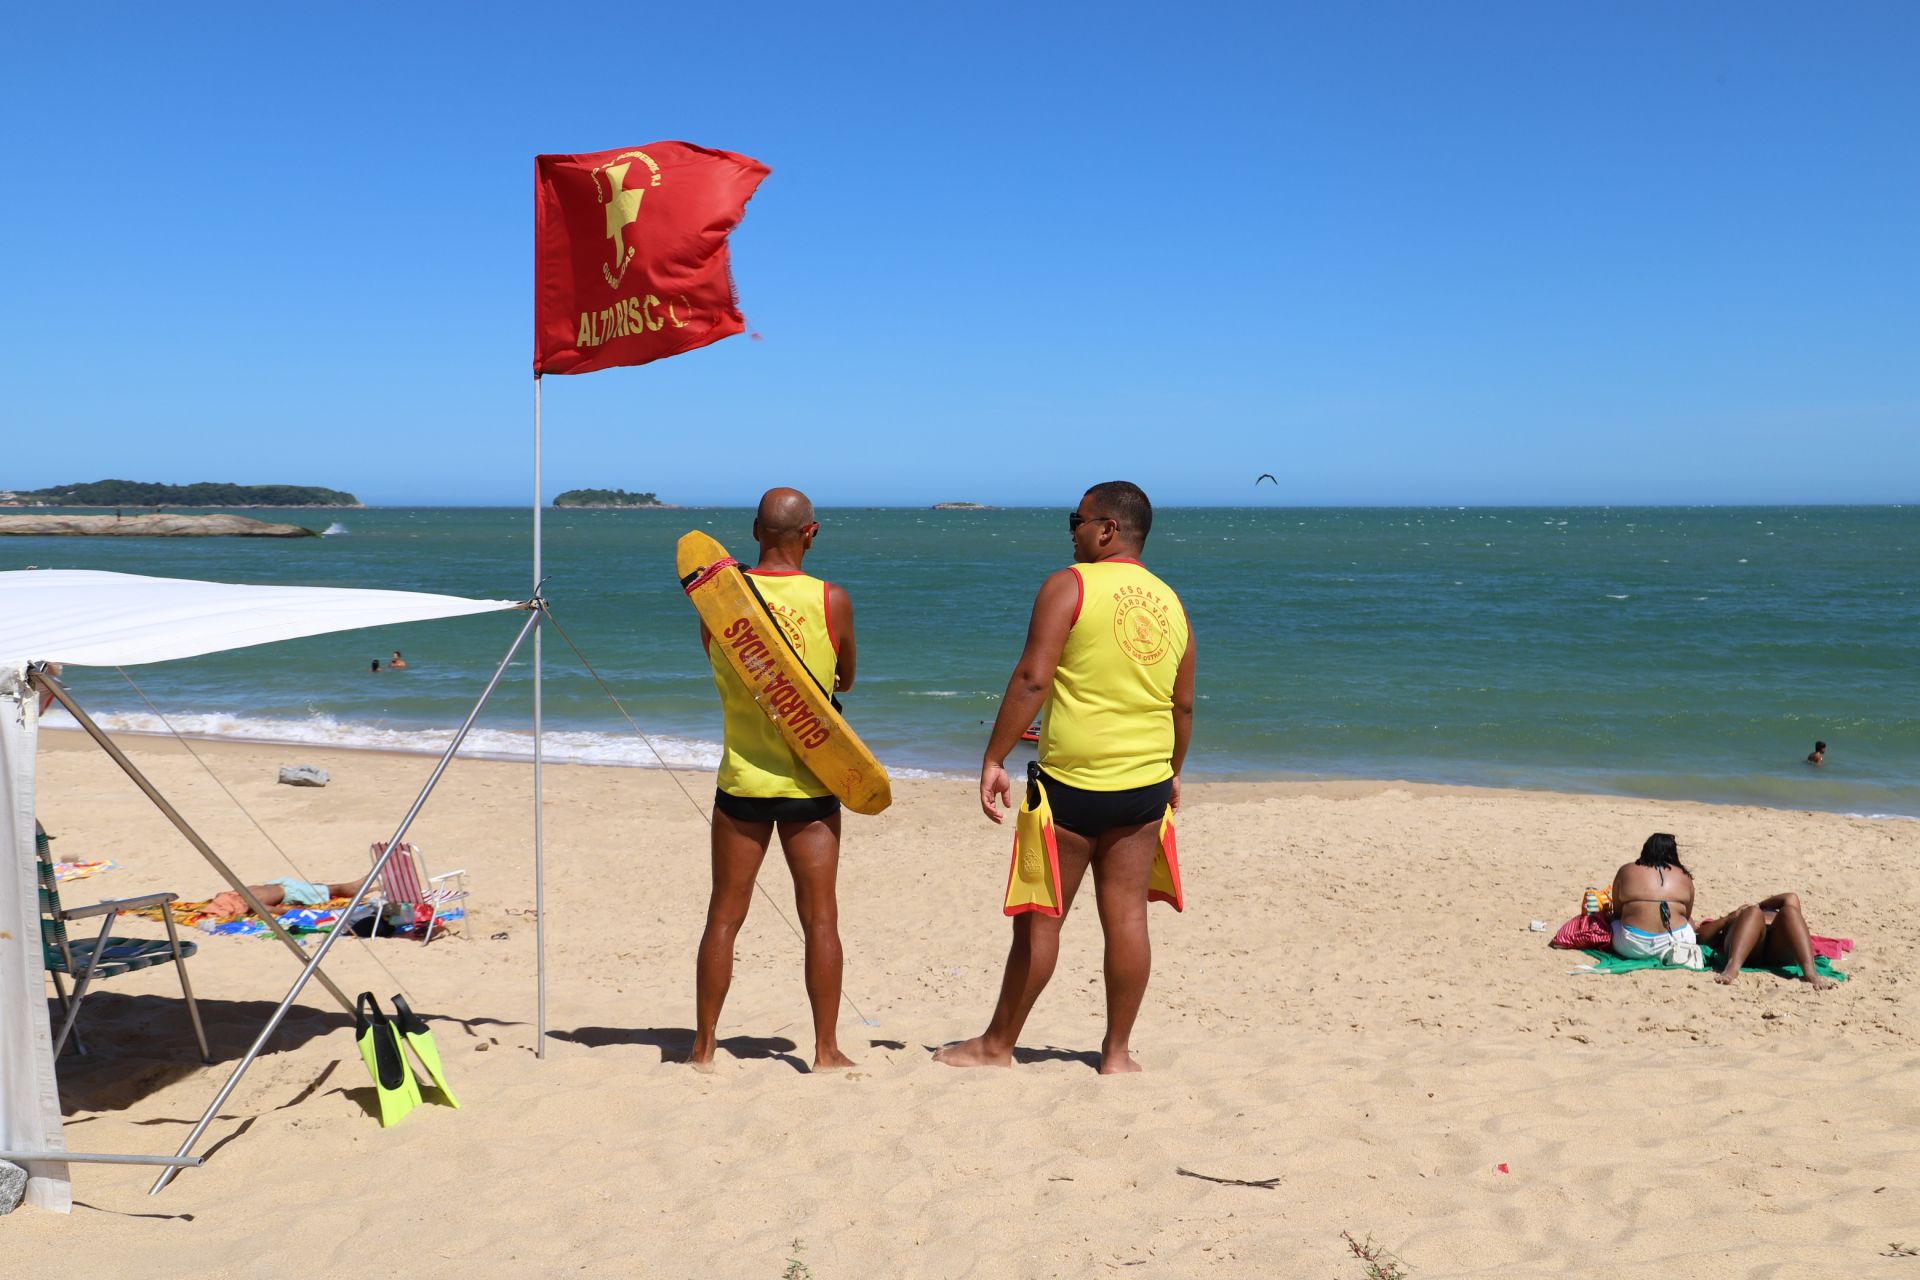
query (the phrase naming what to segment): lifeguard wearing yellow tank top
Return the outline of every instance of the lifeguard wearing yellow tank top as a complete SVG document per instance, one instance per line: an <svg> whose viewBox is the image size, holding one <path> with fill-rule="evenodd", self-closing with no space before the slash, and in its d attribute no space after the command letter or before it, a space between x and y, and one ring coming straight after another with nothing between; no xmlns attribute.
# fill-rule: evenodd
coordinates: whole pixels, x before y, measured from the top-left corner
<svg viewBox="0 0 1920 1280"><path fill-rule="evenodd" d="M832 794L788 746L778 730L710 640L707 651L723 709L724 745L717 786L732 795L762 798L817 798ZM746 571L803 661L823 687L833 689L837 669L837 651L828 616L826 582L806 574Z"/></svg>
<svg viewBox="0 0 1920 1280"><path fill-rule="evenodd" d="M1187 617L1175 591L1136 560L1119 558L1072 566L1082 594L1058 664L1046 706L1039 745L1040 763L1049 775L1070 786L1099 791L1117 791L1155 784L1171 777L1174 740L1172 697L1176 676L1190 639Z"/></svg>

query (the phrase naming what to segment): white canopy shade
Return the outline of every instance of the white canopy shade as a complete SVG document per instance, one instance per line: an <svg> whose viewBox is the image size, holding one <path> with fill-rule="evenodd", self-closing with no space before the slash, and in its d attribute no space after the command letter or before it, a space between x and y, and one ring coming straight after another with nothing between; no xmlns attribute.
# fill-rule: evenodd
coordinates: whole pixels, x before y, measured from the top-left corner
<svg viewBox="0 0 1920 1280"><path fill-rule="evenodd" d="M305 636L518 608L522 602L390 590L230 584L86 570L24 570L0 572L0 663L40 661L85 666L126 666L183 658Z"/></svg>

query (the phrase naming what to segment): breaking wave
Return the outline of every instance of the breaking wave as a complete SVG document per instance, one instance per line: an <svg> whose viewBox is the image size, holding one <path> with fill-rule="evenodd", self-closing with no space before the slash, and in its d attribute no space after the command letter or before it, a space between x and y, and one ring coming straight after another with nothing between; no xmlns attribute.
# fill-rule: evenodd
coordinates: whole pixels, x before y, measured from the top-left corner
<svg viewBox="0 0 1920 1280"><path fill-rule="evenodd" d="M348 722L323 714L300 719L252 717L228 713L186 713L169 715L166 722L148 712L97 714L96 721L111 732L166 736L168 722L181 736L217 740L425 754L441 753L453 737L453 727L420 729ZM543 734L544 758L551 762L636 767L714 769L720 761L719 743L667 735L651 736L652 748L635 736L584 731L548 730ZM532 759L532 734L526 731L477 727L470 732L460 752L461 757L508 760ZM75 728L72 719L57 709L43 722L52 728Z"/></svg>
<svg viewBox="0 0 1920 1280"><path fill-rule="evenodd" d="M320 714L300 719L243 716L229 713L184 713L167 716L166 722L149 712L95 714L95 721L112 733L169 736L168 725L183 738L438 755L452 739L453 727L422 729L355 723ZM625 767L712 770L720 763L721 747L718 742L672 735L649 735L651 747L635 735L550 729L543 732L544 758L549 763ZM475 727L458 753L463 758L523 761L532 760L532 734L527 731ZM950 777L959 775L889 765L889 774L896 779ZM41 722L50 729L78 729L76 722L56 707Z"/></svg>

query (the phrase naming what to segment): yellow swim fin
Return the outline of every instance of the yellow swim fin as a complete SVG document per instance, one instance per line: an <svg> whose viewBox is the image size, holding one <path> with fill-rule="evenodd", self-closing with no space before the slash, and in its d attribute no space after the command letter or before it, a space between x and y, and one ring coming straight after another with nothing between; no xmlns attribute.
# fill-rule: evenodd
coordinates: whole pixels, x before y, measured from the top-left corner
<svg viewBox="0 0 1920 1280"><path fill-rule="evenodd" d="M447 1103L458 1110L461 1104L446 1082L446 1075L431 1031L425 1020L413 1012L403 996L396 994L393 998L396 1028L399 1035L412 1050Z"/></svg>
<svg viewBox="0 0 1920 1280"><path fill-rule="evenodd" d="M1184 894L1178 865L1173 811L1170 805L1163 818L1159 834L1159 847L1150 873L1149 900L1165 902L1173 906L1177 913L1184 911Z"/></svg>
<svg viewBox="0 0 1920 1280"><path fill-rule="evenodd" d="M1050 806L1039 778L1038 764L1030 761L1025 797L1016 819L1015 839L1004 905L1004 914L1011 916L1031 911L1056 918L1063 914L1057 846Z"/></svg>
<svg viewBox="0 0 1920 1280"><path fill-rule="evenodd" d="M421 1099L416 1082L406 1061L398 1035L371 992L364 992L357 999L355 1014L355 1037L360 1053L370 1072L376 1089L379 1117L383 1128L395 1125L420 1103Z"/></svg>

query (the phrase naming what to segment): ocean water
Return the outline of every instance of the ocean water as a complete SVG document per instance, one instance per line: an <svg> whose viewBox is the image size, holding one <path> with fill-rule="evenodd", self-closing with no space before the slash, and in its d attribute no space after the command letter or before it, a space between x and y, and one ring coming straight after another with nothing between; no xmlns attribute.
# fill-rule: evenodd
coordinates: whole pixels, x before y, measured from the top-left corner
<svg viewBox="0 0 1920 1280"><path fill-rule="evenodd" d="M1145 558L1182 595L1197 634L1200 696L1188 776L1215 778L1395 778L1724 801L1920 817L1920 508L1163 509L1161 510ZM969 775L975 768L1041 577L1070 558L1064 510L961 511L829 509L808 568L847 587L856 606L860 675L846 710L869 743L897 772ZM555 511L545 514L547 591L557 618L652 740L636 738L557 636L546 641L546 721L552 758L623 765L714 764L720 715L690 609L673 578L673 541L689 527L705 528L743 558L752 552L744 510ZM515 614L327 636L129 671L176 729L201 735L413 750L444 742L519 624ZM92 568L220 580L409 588L488 597L525 596L530 580L530 513L500 508L294 512L330 535L303 541L10 538L0 542L0 567ZM526 754L530 666L524 653L472 740L478 753ZM70 683L110 727L157 730L158 721L114 670L73 670ZM368 662L403 649L409 670L371 676ZM1816 737L1831 746L1823 769L1802 763Z"/></svg>

